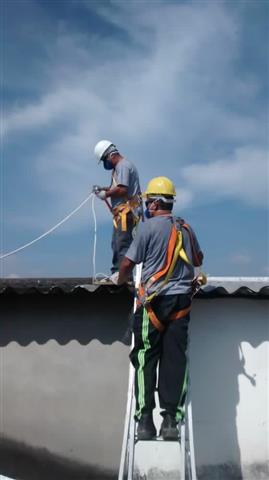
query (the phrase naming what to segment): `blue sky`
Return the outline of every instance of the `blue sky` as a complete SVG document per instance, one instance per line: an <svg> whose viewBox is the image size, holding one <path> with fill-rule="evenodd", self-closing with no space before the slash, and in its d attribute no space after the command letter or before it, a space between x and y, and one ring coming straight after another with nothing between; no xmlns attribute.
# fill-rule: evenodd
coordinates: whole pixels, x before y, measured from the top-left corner
<svg viewBox="0 0 269 480"><path fill-rule="evenodd" d="M93 150L95 143L102 138L112 140L123 154L137 165L143 189L152 176L165 175L174 180L177 190L176 213L184 217L195 229L205 254L204 270L211 275L269 275L269 226L268 219L269 181L268 158L268 27L269 9L267 1L170 1L11 0L2 0L1 5L1 85L1 239L0 252L4 253L23 245L52 227L86 198L94 184L109 185L109 176L95 160ZM0 261L2 277L31 277L92 276L93 220L89 203L79 213L51 235L25 250ZM98 232L96 271L109 271L111 255L110 245L111 219L103 203L96 201Z"/></svg>

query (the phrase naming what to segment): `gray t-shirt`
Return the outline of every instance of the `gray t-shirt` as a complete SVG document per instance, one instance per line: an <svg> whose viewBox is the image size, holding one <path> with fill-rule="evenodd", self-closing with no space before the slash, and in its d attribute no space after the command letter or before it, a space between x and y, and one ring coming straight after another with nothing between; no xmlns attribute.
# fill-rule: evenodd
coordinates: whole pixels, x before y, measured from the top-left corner
<svg viewBox="0 0 269 480"><path fill-rule="evenodd" d="M140 222L136 231L135 237L125 256L137 264L143 262L141 281L144 283L154 274L161 270L166 263L166 259L167 249L173 223L173 219L172 215L159 215L151 218L144 222ZM180 259L176 265L171 277L166 285L162 289L159 295L185 294L191 292L191 286L194 275L194 267ZM186 229L182 227L183 242L183 246L189 260L193 262L193 256L190 235ZM191 229L193 239L193 243L196 253L200 252L201 250L194 231ZM152 293L155 289L159 282L156 282L148 293ZM158 281L162 282L164 278Z"/></svg>
<svg viewBox="0 0 269 480"><path fill-rule="evenodd" d="M138 172L135 166L127 159L124 158L118 162L112 174L112 182L111 186L114 187L118 185L122 185L128 187L127 193L127 197L131 198L136 195L142 193L140 188ZM121 197L115 198L111 197L112 208L126 201L126 197Z"/></svg>

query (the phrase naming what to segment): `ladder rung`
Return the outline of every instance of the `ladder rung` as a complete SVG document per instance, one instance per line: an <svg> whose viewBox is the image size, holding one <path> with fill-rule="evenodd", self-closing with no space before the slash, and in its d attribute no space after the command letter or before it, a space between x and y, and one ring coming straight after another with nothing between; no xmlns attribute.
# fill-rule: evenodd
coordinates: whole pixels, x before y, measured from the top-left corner
<svg viewBox="0 0 269 480"><path fill-rule="evenodd" d="M138 439L136 436L135 441L135 443L142 442L162 442L167 443L171 442L174 443L176 442L181 443L180 440L181 440L180 437L178 439L172 440L165 440L161 437L157 437L149 439Z"/></svg>

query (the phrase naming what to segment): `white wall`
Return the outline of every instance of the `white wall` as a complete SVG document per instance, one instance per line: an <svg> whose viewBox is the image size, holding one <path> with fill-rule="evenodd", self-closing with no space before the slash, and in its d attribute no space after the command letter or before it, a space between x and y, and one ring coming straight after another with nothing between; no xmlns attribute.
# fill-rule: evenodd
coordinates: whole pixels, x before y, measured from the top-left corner
<svg viewBox="0 0 269 480"><path fill-rule="evenodd" d="M197 468L201 478L219 479L242 478L250 480L268 479L269 436L268 421L269 414L268 377L269 337L268 302L264 300L226 298L224 299L201 299L195 301L192 313L190 336L191 391L194 422L194 433ZM164 474L163 478L179 479L180 454L178 445L149 442L148 445L138 445L138 460L136 468L141 474L147 473L149 479L157 478L156 469Z"/></svg>
<svg viewBox="0 0 269 480"><path fill-rule="evenodd" d="M110 308L109 316L101 302L98 308L89 306L89 298L79 302L79 310L70 303L67 310L61 307L61 302L66 302L66 296L46 309L33 309L30 304L21 310L6 306L1 319L0 347L1 371L1 436L36 448L44 447L53 455L59 455L105 471L110 470L115 479L120 457L128 378L128 347L119 341L126 326L127 308L123 311L121 306ZM190 354L195 446L198 471L201 479L239 479L258 480L268 478L265 473L268 460L268 347L269 343L268 316L268 301L261 299L242 299L229 297L212 299L195 299L193 307L190 334ZM178 457L175 445L171 456L166 445L159 443L160 453L143 449L147 458L147 470L153 467L166 472L166 478L177 478L174 472L178 467ZM142 469L140 453L140 462L137 466Z"/></svg>

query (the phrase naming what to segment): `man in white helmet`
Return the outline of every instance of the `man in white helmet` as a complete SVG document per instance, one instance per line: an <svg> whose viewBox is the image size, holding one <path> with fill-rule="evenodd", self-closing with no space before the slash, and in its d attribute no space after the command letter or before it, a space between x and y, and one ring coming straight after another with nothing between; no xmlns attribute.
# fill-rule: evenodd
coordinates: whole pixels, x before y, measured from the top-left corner
<svg viewBox="0 0 269 480"><path fill-rule="evenodd" d="M110 187L98 188L94 190L98 198L104 201L110 200L113 218L113 227L112 246L113 254L111 271L112 275L118 272L120 263L131 243L133 238L132 233L135 226L139 219L139 212L141 200L141 192L138 173L136 167L128 160L121 155L116 147L111 141L105 140L101 140L96 145L94 151L99 163L102 162L105 169L112 172Z"/></svg>

